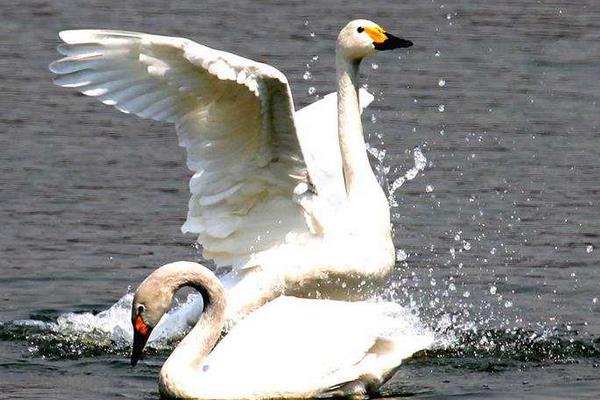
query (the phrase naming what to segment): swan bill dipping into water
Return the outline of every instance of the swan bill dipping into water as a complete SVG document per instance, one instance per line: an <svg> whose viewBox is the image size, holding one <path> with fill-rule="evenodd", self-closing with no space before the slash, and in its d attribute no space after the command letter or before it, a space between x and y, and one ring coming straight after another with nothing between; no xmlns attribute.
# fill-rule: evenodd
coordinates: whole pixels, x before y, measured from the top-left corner
<svg viewBox="0 0 600 400"><path fill-rule="evenodd" d="M196 325L180 343L161 368L159 382L160 395L170 398L226 399L304 398L338 396L362 396L375 392L393 373L405 358L431 345L433 338L429 332L420 329L417 319L396 303L346 302L331 300L319 300L281 296L251 313L241 321L217 344L225 319L226 298L222 284L211 271L199 264L188 262L176 262L159 268L145 279L136 290L132 306L132 323L134 327L134 339L131 363L135 366L153 328L171 305L174 294L182 286L190 286L201 292L205 307Z"/></svg>
<svg viewBox="0 0 600 400"><path fill-rule="evenodd" d="M126 113L175 124L180 144L187 152L187 165L194 173L189 185L191 193L187 219L181 231L196 233L205 258L213 259L218 267L232 267L222 278L228 292L227 321L234 321L281 294L308 296L317 293L323 297L347 299L362 295L358 289L381 284L389 276L395 261L388 202L370 166L363 136L358 80L360 61L378 51L411 46L412 42L395 37L370 20L353 20L341 30L336 45L337 100L329 96L296 113L287 78L273 67L201 45L187 39L113 30L77 30L60 32L64 43L57 48L65 57L48 66L56 75L55 84L72 87ZM363 107L373 98L365 90Z"/></svg>

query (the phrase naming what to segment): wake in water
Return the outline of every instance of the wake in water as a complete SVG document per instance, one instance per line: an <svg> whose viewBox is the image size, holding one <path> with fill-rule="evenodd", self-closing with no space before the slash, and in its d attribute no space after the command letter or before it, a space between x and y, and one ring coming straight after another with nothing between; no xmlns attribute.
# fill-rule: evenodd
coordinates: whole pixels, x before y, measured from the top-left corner
<svg viewBox="0 0 600 400"><path fill-rule="evenodd" d="M0 340L26 341L30 344L29 351L34 355L58 359L86 357L107 354L128 355L130 350L133 337L131 322L131 304L134 294L128 293L110 308L97 314L87 313L69 313L59 316L56 322L46 322L34 320L22 320L0 323ZM177 303L161 320L150 336L148 347L156 352L165 352L171 350L178 339L182 338L198 319L203 308L202 297L198 294L189 294L185 301ZM389 309L389 316L394 319L393 329L402 328L402 333L408 335L421 335L435 337L434 332L424 326L416 313L407 308L399 305ZM386 331L387 327L382 325L382 332L392 333Z"/></svg>
<svg viewBox="0 0 600 400"><path fill-rule="evenodd" d="M584 359L597 360L600 356L600 338L580 336L576 331L558 328L542 332L518 328L510 329L478 329L472 326L460 325L450 327L440 324L434 330L423 327L422 318L405 306L403 313L397 317L407 321L415 332L429 331L434 337L434 343L431 349L418 353L415 357L415 362L428 364L459 365L463 367L484 369L490 366L515 363L561 363ZM130 351L132 332L130 320L130 306L133 294L127 294L108 310L95 315L88 313L76 314L72 313L61 315L56 322L25 320L0 323L0 340L25 341L29 346L29 351L33 356L57 359L88 357L111 354L127 357ZM149 346L150 353L168 353L196 320L202 308L202 300L200 296L193 294L169 312L152 333Z"/></svg>

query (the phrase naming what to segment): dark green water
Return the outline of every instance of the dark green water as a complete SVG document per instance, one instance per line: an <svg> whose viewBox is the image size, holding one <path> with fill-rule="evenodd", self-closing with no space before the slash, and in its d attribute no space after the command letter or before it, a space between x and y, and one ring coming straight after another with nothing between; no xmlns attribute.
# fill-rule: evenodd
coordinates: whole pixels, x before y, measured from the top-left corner
<svg viewBox="0 0 600 400"><path fill-rule="evenodd" d="M127 346L118 336L56 324L68 311L87 316L106 310L157 266L173 260L198 259L193 237L179 234L187 205L187 171L172 128L127 116L85 97L53 86L47 64L56 58L57 31L72 28L114 28L181 36L276 66L288 76L298 107L335 90L333 55L336 32L351 18L370 18L415 43L408 51L382 54L362 65L364 79L378 99L365 115L365 129L383 161L378 167L389 186L413 165L412 149L419 145L429 163L424 172L394 192L395 244L407 253L385 295L419 311L422 320L441 337L439 346L410 359L381 393L387 396L425 398L600 399L600 4L596 1L463 1L275 2L191 1L65 2L4 0L0 16L0 398L55 399L157 398L156 377L169 348L154 351L135 369L129 368ZM20 320L43 321L23 326Z"/></svg>

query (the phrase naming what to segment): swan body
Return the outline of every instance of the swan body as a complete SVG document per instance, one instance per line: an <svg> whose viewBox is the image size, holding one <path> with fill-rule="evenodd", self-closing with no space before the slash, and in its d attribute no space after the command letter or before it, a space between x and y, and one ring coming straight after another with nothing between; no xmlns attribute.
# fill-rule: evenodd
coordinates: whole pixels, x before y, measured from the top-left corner
<svg viewBox="0 0 600 400"><path fill-rule="evenodd" d="M256 310L241 321L217 344L225 317L225 293L219 280L207 269L196 263L177 262L163 266L150 275L138 288L133 301L132 314L135 336L132 363L136 363L141 354L145 339L165 311L169 308L174 292L181 286L192 286L201 292L206 307L197 324L182 341L161 368L159 385L162 396L173 398L229 399L304 398L331 396L364 395L373 392L390 377L404 359L432 344L432 334L420 328L417 318L395 303L346 302L331 300L321 300L281 296Z"/></svg>
<svg viewBox="0 0 600 400"><path fill-rule="evenodd" d="M343 299L366 296L356 288L380 284L389 274L395 262L395 252L391 236L389 204L369 165L362 130L358 83L358 68L361 60L380 50L411 46L411 42L393 36L371 21L354 20L341 30L336 47L337 93L296 113L287 78L274 67L204 46L187 39L114 30L76 30L60 32L60 37L65 43L57 48L65 57L49 65L50 70L57 74L55 84L74 88L124 112L175 125L180 145L187 150L187 165L194 173L189 184L191 195L188 212L182 231L197 234L205 258L213 259L218 267L232 268L223 278L228 290L228 320L235 321L280 294L291 293L301 296L316 295ZM363 93L365 106L373 97Z"/></svg>

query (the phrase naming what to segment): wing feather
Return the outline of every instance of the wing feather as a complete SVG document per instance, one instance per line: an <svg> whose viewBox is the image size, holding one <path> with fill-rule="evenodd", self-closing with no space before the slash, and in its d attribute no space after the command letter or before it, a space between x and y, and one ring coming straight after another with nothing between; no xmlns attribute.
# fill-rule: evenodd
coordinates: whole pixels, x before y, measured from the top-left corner
<svg viewBox="0 0 600 400"><path fill-rule="evenodd" d="M124 112L154 120L175 123L179 144L187 150L187 165L194 173L190 181L191 194L187 219L181 230L198 234L206 257L214 257L217 262L243 267L254 254L285 242L291 234L309 234L301 207L292 200L293 188L306 177L306 169L296 134L293 103L286 77L273 67L201 45L186 39L131 32L106 30L75 30L61 32L60 37L65 43L57 47L65 57L49 65L50 70L58 75L54 80L57 85L74 88Z"/></svg>

